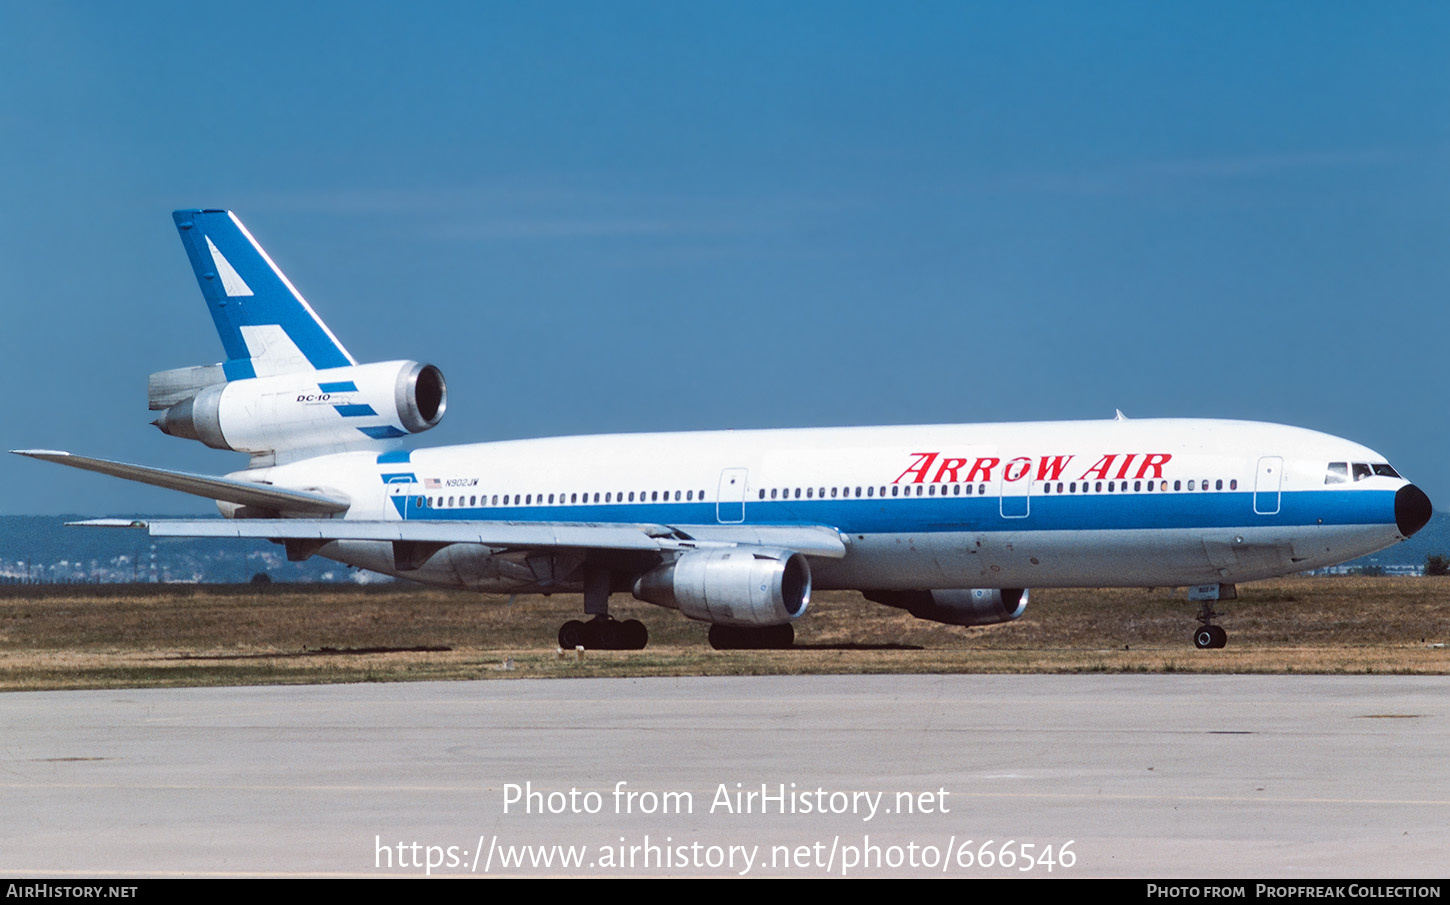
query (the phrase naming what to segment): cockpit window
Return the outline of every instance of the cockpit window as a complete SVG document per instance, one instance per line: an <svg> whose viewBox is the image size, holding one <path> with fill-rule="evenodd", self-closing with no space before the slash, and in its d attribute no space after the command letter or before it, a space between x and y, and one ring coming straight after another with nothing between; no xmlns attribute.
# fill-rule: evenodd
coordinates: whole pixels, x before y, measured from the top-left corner
<svg viewBox="0 0 1450 905"><path fill-rule="evenodd" d="M1373 476L1400 478L1399 474L1387 463L1360 463L1332 462L1327 465L1325 484L1347 483L1351 480L1357 482Z"/></svg>

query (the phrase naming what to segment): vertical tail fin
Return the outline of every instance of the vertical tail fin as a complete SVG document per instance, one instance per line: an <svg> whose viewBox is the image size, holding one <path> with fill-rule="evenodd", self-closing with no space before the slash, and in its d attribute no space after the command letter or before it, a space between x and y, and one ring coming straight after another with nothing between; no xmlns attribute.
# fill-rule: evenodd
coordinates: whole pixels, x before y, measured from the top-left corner
<svg viewBox="0 0 1450 905"><path fill-rule="evenodd" d="M352 365L356 362L232 212L223 210L178 210L172 214L226 353L225 374L228 380L277 375Z"/></svg>

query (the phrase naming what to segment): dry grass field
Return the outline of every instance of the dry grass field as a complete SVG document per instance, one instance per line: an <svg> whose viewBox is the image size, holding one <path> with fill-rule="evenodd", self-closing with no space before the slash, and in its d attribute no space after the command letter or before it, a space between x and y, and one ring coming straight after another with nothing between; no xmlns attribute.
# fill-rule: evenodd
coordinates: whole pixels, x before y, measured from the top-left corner
<svg viewBox="0 0 1450 905"><path fill-rule="evenodd" d="M398 584L380 588L333 586L13 586L0 589L0 690L301 683L538 677L874 673L1184 672L1445 674L1450 666L1450 578L1289 578L1239 587L1241 599L1220 605L1230 644L1223 650L1198 651L1190 643L1196 609L1180 590L1036 590L1024 617L1013 624L965 629L925 622L845 592L818 593L797 628L796 650L713 652L706 642L706 628L673 612L615 597L614 614L646 621L652 637L645 651L559 654L554 639L558 624L581 613L578 597L495 598Z"/></svg>

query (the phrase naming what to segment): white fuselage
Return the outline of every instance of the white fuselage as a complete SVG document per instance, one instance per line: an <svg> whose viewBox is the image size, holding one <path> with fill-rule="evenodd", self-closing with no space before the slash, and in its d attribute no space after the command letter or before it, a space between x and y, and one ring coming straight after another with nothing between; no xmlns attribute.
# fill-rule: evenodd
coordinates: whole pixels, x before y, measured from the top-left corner
<svg viewBox="0 0 1450 905"><path fill-rule="evenodd" d="M325 489L352 498L348 519L659 525L692 535L692 527L790 525L832 527L846 543L846 556L811 560L816 588L885 589L1008 588L1064 586L1164 586L1252 580L1333 564L1389 546L1404 537L1396 523L1396 493L1407 484L1371 449L1330 435L1281 425L1217 420L1148 420L909 426L585 436L509 441L386 453L343 452L245 474L284 487ZM572 590L559 555L455 543L405 577L436 584L506 592ZM397 574L390 544L364 541L333 541L320 554L360 567ZM1345 465L1345 480L1330 472L1331 462ZM1372 468L1355 480L1355 464Z"/></svg>

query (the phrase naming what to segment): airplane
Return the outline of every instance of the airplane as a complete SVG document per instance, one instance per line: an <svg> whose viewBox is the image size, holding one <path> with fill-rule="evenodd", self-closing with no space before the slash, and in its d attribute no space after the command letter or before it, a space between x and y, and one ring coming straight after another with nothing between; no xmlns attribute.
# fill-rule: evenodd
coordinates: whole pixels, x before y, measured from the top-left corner
<svg viewBox="0 0 1450 905"><path fill-rule="evenodd" d="M582 593L585 617L563 623L556 638L563 648L643 649L649 633L639 620L616 621L609 613L610 596L621 592L710 624L709 643L721 649L790 647L814 590L848 589L922 619L963 627L1006 623L1023 616L1032 587L1185 587L1200 606L1193 644L1220 649L1228 637L1212 605L1236 597L1236 583L1329 566L1385 548L1418 532L1432 516L1431 500L1374 451L1351 441L1292 426L1229 420L1116 418L1092 421L753 430L559 437L412 449L407 440L437 425L445 414L448 388L438 367L409 360L358 364L231 211L177 210L172 215L223 345L226 361L151 374L147 400L163 433L250 455L247 469L217 477L43 450L15 450L23 455L212 499L225 519L94 520L80 524L145 528L153 536L262 538L282 544L290 561L316 556L427 584L498 593Z"/></svg>

